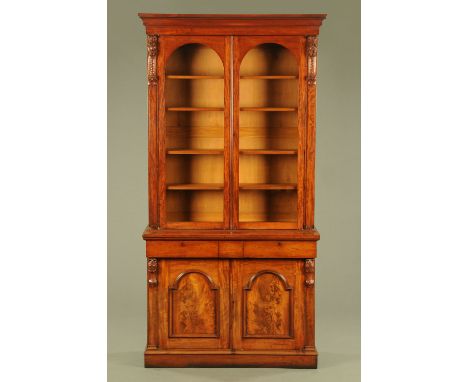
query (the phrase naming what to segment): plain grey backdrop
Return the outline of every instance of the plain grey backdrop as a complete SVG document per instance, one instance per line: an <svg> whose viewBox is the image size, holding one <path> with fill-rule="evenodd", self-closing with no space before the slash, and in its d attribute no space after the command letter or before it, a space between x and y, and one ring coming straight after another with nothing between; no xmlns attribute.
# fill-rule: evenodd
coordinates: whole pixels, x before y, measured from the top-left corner
<svg viewBox="0 0 468 382"><path fill-rule="evenodd" d="M154 381L159 378L165 381L248 381L281 381L288 377L298 381L360 381L360 0L214 1L108 0L108 346L109 354L108 369L109 381ZM137 12L172 13L327 13L319 38L318 65L316 192L316 225L321 234L318 250L317 269L317 345L319 353L319 368L315 370L269 369L143 369L143 355L146 339L146 277L145 246L141 235L147 223L147 92L145 32Z"/></svg>

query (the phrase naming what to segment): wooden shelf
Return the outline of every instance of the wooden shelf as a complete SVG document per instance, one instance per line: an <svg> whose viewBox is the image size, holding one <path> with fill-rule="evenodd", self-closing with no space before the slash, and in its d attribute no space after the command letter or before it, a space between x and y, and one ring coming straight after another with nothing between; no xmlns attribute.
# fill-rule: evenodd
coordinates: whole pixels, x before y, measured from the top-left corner
<svg viewBox="0 0 468 382"><path fill-rule="evenodd" d="M295 155L297 154L297 150L273 150L253 149L246 149L244 150L240 150L240 154L253 155Z"/></svg>
<svg viewBox="0 0 468 382"><path fill-rule="evenodd" d="M168 151L167 149L167 154L174 155L220 155L224 154L224 150L220 149L221 150L211 149L169 149Z"/></svg>
<svg viewBox="0 0 468 382"><path fill-rule="evenodd" d="M240 76L241 79L252 79L273 80L282 80L297 79L299 76L289 75L249 75L247 76ZM194 79L224 79L224 76L212 75L167 75L166 78L169 79L177 79L181 80Z"/></svg>
<svg viewBox="0 0 468 382"><path fill-rule="evenodd" d="M239 184L239 189L242 190L293 190L297 189L297 185L295 184L290 183L286 184L270 184L256 183L248 184L250 183Z"/></svg>
<svg viewBox="0 0 468 382"><path fill-rule="evenodd" d="M208 75L167 75L166 78L169 79L177 79L181 80L190 79L224 79L224 76Z"/></svg>
<svg viewBox="0 0 468 382"><path fill-rule="evenodd" d="M223 190L224 188L224 184L217 184L203 183L201 184L177 184L167 185L167 189L170 190Z"/></svg>
<svg viewBox="0 0 468 382"><path fill-rule="evenodd" d="M278 80L293 79L297 79L298 77L299 76L291 75L250 75L246 76L240 76L241 79L265 79Z"/></svg>
<svg viewBox="0 0 468 382"><path fill-rule="evenodd" d="M297 110L297 108L287 107L242 107L241 106L240 111L258 111L277 112L293 112Z"/></svg>
<svg viewBox="0 0 468 382"><path fill-rule="evenodd" d="M248 184L250 183L239 184L239 190L293 190L297 189L297 184L274 184L256 183ZM202 184L177 184L167 185L167 190L224 190L224 184L217 184L204 183Z"/></svg>
<svg viewBox="0 0 468 382"><path fill-rule="evenodd" d="M224 111L224 108L220 107L219 108L217 107L168 107L167 110L170 111Z"/></svg>

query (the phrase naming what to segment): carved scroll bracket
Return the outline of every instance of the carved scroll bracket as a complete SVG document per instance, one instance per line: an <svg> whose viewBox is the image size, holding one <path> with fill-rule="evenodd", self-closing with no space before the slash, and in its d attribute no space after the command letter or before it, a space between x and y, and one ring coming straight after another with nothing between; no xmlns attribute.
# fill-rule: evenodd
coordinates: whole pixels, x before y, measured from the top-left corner
<svg viewBox="0 0 468 382"><path fill-rule="evenodd" d="M151 287L156 287L158 283L157 278L158 264L158 260L156 259L148 259L147 265L148 277L148 285Z"/></svg>
<svg viewBox="0 0 468 382"><path fill-rule="evenodd" d="M157 85L157 53L158 35L147 35L147 67L148 85L153 86Z"/></svg>
<svg viewBox="0 0 468 382"><path fill-rule="evenodd" d="M317 65L317 60L318 40L318 36L307 36L306 43L307 68L307 81L308 85L316 85Z"/></svg>
<svg viewBox="0 0 468 382"><path fill-rule="evenodd" d="M308 287L313 287L315 283L314 277L315 269L315 263L314 259L306 259L305 262L305 266L304 270L305 276L305 286Z"/></svg>

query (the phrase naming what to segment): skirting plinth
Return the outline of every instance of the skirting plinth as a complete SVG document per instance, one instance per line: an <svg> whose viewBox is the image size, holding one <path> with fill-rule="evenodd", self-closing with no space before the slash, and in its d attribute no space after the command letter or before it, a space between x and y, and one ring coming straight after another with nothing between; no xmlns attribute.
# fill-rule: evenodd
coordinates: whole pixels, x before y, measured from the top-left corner
<svg viewBox="0 0 468 382"><path fill-rule="evenodd" d="M229 351L225 352L218 351L210 353L206 351L192 352L147 350L145 353L145 367L247 367L267 367L290 368L309 368L313 369L317 368L317 353L303 352L274 353L272 352L245 352L239 351L233 352Z"/></svg>

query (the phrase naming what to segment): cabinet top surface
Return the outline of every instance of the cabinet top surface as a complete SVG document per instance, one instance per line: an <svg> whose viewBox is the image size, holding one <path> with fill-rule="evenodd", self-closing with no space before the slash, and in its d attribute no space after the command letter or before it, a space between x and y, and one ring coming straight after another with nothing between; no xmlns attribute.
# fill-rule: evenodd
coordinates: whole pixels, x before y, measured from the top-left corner
<svg viewBox="0 0 468 382"><path fill-rule="evenodd" d="M143 19L148 18L169 18L171 19L184 18L205 19L203 18L218 19L317 19L322 20L326 18L327 14L173 14L151 13L138 13L138 16Z"/></svg>
<svg viewBox="0 0 468 382"><path fill-rule="evenodd" d="M320 234L317 229L299 230L271 230L266 229L244 230L217 230L187 229L178 230L176 229L158 229L147 226L142 236L144 240L229 240L275 240L318 241L320 238Z"/></svg>

